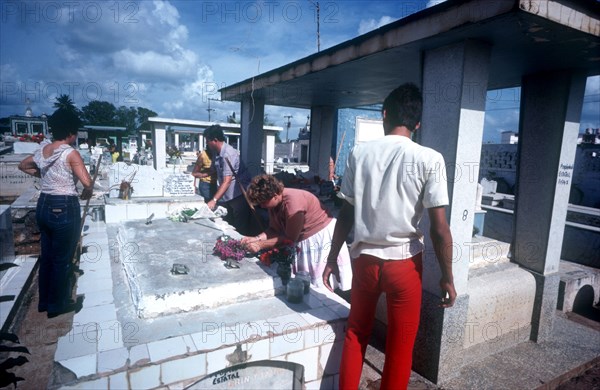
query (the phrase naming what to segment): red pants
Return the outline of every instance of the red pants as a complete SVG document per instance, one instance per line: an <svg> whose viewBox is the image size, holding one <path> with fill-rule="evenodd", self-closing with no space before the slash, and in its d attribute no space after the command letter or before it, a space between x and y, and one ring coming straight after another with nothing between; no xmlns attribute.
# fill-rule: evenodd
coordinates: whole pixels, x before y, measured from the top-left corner
<svg viewBox="0 0 600 390"><path fill-rule="evenodd" d="M419 324L422 290L422 255L418 254L410 259L404 260L384 260L368 255L361 255L352 262L353 278L351 296L351 305L341 362L340 377L340 389L358 390L364 357L374 323L375 311L380 294L385 292L387 303L387 329L385 353L385 361L380 389L405 389L408 384L411 371L413 348Z"/></svg>

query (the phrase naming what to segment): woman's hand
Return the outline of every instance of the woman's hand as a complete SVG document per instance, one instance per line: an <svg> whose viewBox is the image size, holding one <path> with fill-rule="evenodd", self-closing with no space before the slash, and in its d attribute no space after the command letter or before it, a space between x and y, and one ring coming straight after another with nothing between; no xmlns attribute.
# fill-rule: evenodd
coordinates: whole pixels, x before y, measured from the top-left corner
<svg viewBox="0 0 600 390"><path fill-rule="evenodd" d="M84 188L81 194L80 198L83 200L87 200L91 198L93 194L93 189L91 188Z"/></svg>
<svg viewBox="0 0 600 390"><path fill-rule="evenodd" d="M260 251L261 250L261 246L259 241L254 241L250 242L244 243L248 251L252 253L256 253Z"/></svg>

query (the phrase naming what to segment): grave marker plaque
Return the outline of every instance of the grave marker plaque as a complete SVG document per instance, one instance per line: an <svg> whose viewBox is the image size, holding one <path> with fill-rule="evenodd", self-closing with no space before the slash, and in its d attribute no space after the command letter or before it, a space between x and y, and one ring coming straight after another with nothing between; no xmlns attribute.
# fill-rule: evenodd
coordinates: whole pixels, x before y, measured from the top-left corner
<svg viewBox="0 0 600 390"><path fill-rule="evenodd" d="M304 367L298 363L270 360L263 360L261 361L244 363L215 372L198 381L185 389L187 390L214 389L281 389L300 390L303 388L304 376Z"/></svg>
<svg viewBox="0 0 600 390"><path fill-rule="evenodd" d="M183 173L174 173L165 177L164 184L164 196L194 196L195 192L193 176Z"/></svg>

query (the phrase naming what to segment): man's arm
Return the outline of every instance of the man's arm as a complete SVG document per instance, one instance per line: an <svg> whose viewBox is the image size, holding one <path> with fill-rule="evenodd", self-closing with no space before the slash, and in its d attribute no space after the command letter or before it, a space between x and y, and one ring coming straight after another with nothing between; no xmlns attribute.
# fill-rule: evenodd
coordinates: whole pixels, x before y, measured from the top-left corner
<svg viewBox="0 0 600 390"><path fill-rule="evenodd" d="M454 285L452 267L452 235L446 219L445 211L444 207L428 208L430 223L430 233L435 253L441 270L442 276L440 282L440 286L442 290L442 301L440 306L446 308L453 306L457 295Z"/></svg>
<svg viewBox="0 0 600 390"><path fill-rule="evenodd" d="M231 184L233 179L233 176L224 176L223 181L218 188L213 198L207 203L208 207L212 210L216 207L216 203L213 199L219 199L224 195Z"/></svg>
<svg viewBox="0 0 600 390"><path fill-rule="evenodd" d="M329 290L333 292L333 289L329 283L330 275L333 274L339 282L340 279L339 270L337 263L337 258L342 247L342 245L346 245L346 239L353 227L354 221L354 206L347 201L345 199L343 205L338 215L332 239L330 252L327 258L327 262L323 274L323 283Z"/></svg>

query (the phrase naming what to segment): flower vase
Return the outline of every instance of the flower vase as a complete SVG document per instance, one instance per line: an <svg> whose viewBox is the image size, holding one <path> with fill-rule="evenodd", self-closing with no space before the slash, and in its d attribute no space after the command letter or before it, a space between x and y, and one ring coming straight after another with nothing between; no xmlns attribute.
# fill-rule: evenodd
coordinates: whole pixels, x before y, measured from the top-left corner
<svg viewBox="0 0 600 390"><path fill-rule="evenodd" d="M279 262L277 268L277 274L281 279L282 283L285 287L288 283L291 278L291 264L287 263L283 263Z"/></svg>

